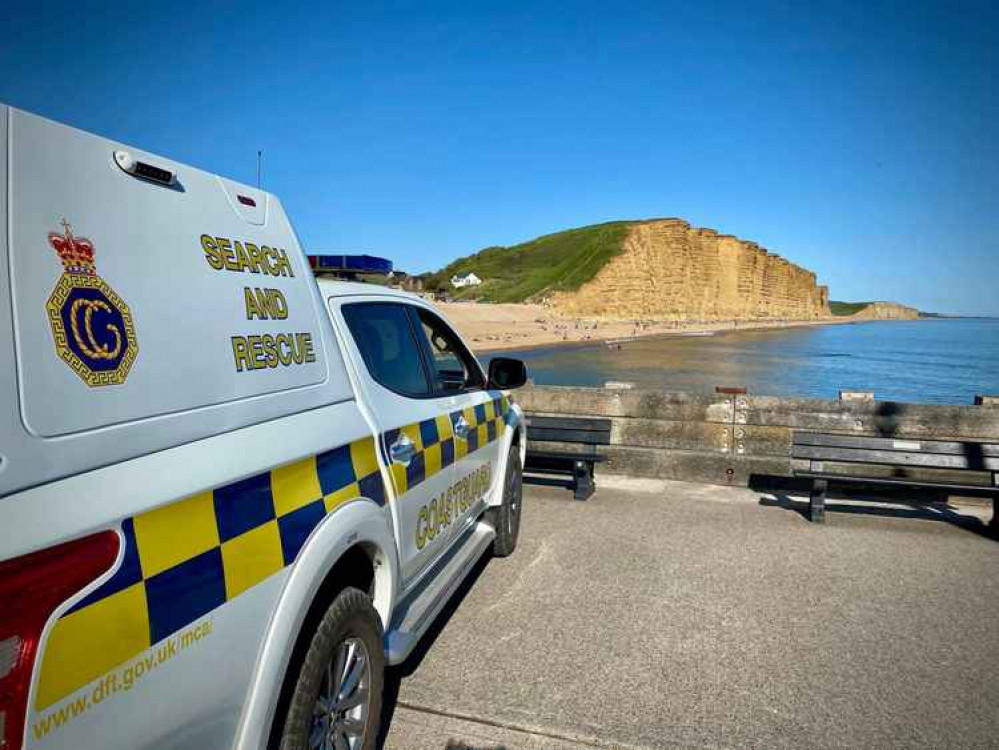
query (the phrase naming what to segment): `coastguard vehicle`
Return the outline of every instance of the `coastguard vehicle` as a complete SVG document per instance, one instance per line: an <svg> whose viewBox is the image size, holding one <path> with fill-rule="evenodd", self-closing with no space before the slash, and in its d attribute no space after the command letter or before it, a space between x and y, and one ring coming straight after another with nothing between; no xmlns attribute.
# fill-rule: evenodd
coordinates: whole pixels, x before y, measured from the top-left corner
<svg viewBox="0 0 999 750"><path fill-rule="evenodd" d="M517 544L525 438L522 414L507 392L525 382L524 364L512 359L493 359L487 375L449 324L419 298L368 284L316 281L281 204L272 194L0 105L0 559L0 748L371 748L378 734L384 668L404 659L475 562L484 554L509 555Z"/></svg>

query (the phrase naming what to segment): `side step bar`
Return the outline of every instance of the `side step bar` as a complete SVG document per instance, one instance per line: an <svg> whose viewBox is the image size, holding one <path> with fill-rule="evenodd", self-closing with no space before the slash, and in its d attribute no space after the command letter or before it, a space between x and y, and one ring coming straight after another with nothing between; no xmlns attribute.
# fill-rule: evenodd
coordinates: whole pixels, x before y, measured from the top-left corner
<svg viewBox="0 0 999 750"><path fill-rule="evenodd" d="M491 544L496 535L495 530L481 520L466 533L467 538L455 546L454 550L435 574L430 577L423 586L416 590L400 604L384 640L387 662L393 665L401 663L412 651L428 628L449 600L451 596Z"/></svg>

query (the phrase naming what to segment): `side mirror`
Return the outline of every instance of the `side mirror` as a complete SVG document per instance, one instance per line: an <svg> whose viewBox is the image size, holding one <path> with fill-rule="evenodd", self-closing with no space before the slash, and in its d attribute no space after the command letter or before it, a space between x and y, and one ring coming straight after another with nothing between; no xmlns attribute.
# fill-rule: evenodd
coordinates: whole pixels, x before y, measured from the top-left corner
<svg viewBox="0 0 999 750"><path fill-rule="evenodd" d="M520 360L512 358L497 357L490 360L488 371L488 388L493 389L512 389L521 387L526 383L527 373L525 364Z"/></svg>

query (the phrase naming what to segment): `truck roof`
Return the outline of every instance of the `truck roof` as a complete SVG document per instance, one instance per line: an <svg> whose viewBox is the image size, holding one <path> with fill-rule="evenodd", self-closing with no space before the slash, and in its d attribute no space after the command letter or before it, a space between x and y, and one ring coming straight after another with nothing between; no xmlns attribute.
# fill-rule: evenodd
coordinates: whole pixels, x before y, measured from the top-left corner
<svg viewBox="0 0 999 750"><path fill-rule="evenodd" d="M321 293L324 298L364 295L374 295L395 297L409 301L423 301L417 295L388 287L370 283L354 282L318 277L317 282Z"/></svg>

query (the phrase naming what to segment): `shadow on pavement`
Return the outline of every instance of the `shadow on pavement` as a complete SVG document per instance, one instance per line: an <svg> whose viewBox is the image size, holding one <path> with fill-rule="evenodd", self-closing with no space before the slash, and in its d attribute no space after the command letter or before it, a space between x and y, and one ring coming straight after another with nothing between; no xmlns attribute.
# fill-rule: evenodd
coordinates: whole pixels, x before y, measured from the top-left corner
<svg viewBox="0 0 999 750"><path fill-rule="evenodd" d="M889 492L846 493L829 493L828 500L843 500L843 503L827 502L825 509L827 513L890 518L928 520L948 523L961 529L994 540L999 539L991 526L977 517L959 513L944 499L929 496L914 501L910 495L905 497ZM768 489L769 495L760 498L759 505L765 507L778 507L799 514L805 521L809 521L809 502L807 498L793 498L786 490ZM879 505L857 505L853 501L889 503L909 506L904 508L890 507Z"/></svg>
<svg viewBox="0 0 999 750"><path fill-rule="evenodd" d="M491 555L486 553L475 565L435 619L414 650L404 662L386 670L383 694L381 726L377 744L379 748L383 746L389 732L397 703L402 679L414 673L454 613L459 607L490 561ZM459 742L446 745L457 749L470 747ZM490 748L487 750L504 750L501 748Z"/></svg>

